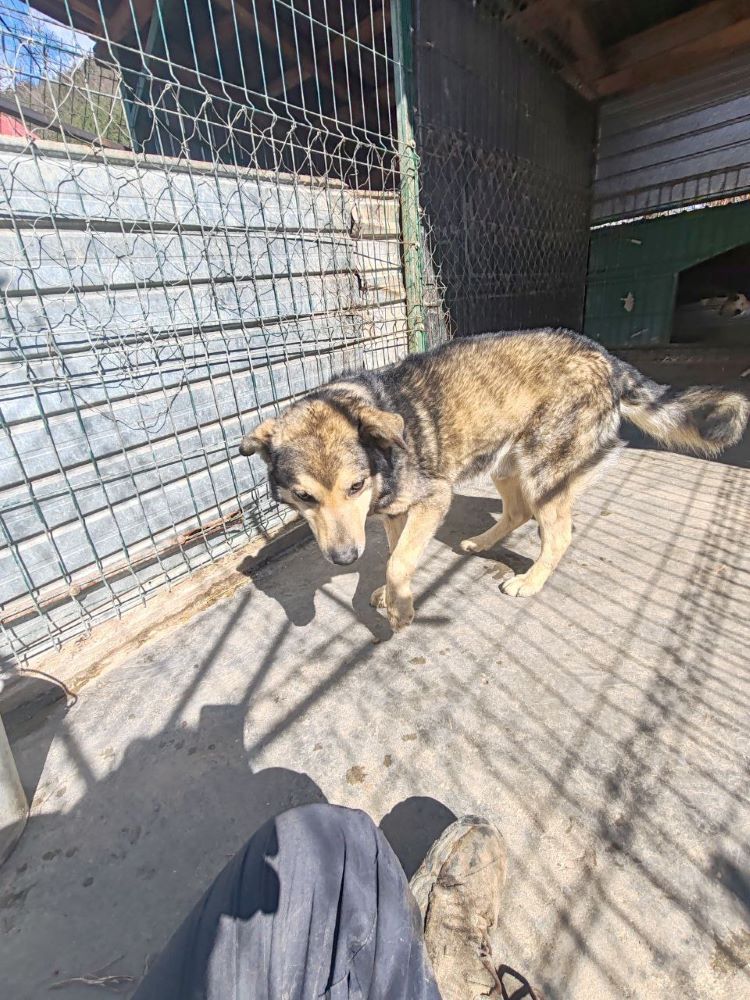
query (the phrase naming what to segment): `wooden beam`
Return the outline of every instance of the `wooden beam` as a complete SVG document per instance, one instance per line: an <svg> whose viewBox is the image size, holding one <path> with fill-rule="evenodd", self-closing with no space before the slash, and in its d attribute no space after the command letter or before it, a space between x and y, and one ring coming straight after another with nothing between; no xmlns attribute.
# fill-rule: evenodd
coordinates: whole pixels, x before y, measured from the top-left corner
<svg viewBox="0 0 750 1000"><path fill-rule="evenodd" d="M275 51L280 47L284 55L288 58L294 58L294 48L285 40L280 31L277 38L274 16L267 6L265 11L260 10L257 21L253 10L248 6L244 6L241 0L215 0L216 4L227 12L227 18L223 23L224 29L236 31L243 28L250 34L259 36L265 43ZM257 43L253 42L252 54L251 58L255 62L258 57Z"/></svg>
<svg viewBox="0 0 750 1000"><path fill-rule="evenodd" d="M524 9L508 14L505 18L506 22L521 33L529 37L535 36L539 31L549 27L553 20L558 14L563 0L531 0Z"/></svg>
<svg viewBox="0 0 750 1000"><path fill-rule="evenodd" d="M33 0L32 7L55 20L79 30L97 34L101 33L101 23L98 6L85 0L68 0L70 14L63 3L58 0Z"/></svg>
<svg viewBox="0 0 750 1000"><path fill-rule="evenodd" d="M257 21L251 9L231 0L215 0L225 12L217 24L216 33L219 46L233 42L236 26L258 35L275 52L280 50L288 65L284 75L279 74L266 86L266 93L271 97L277 97L284 93L284 86L288 91L307 79L316 71L316 63L311 52L307 57L301 53L298 61L296 48L280 31L278 39L272 13L268 18L262 17L260 9ZM357 85L350 92L342 75L333 79L333 91L339 103L339 111L343 114L342 123L346 126L349 109L349 100L351 95L351 123L355 124L364 120L364 111L358 85L359 77L355 81ZM348 35L355 41L358 26L360 30L359 40L365 44L384 30L383 10L373 32L369 14L357 27L352 27ZM317 67L321 74L321 84L330 87L328 45L316 51ZM208 33L198 44L199 59L207 58L214 53L214 39L212 33ZM339 35L334 35L331 45L332 61L344 54L345 40ZM363 69L366 75L369 68L363 59ZM363 30L365 20L369 23Z"/></svg>
<svg viewBox="0 0 750 1000"><path fill-rule="evenodd" d="M203 60L216 55L217 44L221 50L233 42L236 35L234 17L229 13L224 13L220 18L216 19L214 28L215 32L208 29L199 39L196 47L200 68L204 69ZM236 43L232 46L234 51L238 51L239 47Z"/></svg>
<svg viewBox="0 0 750 1000"><path fill-rule="evenodd" d="M137 33L140 37L141 29L145 27L152 17L155 4L155 0L132 0L132 11L131 7L131 0L120 0L111 15L105 15L107 35L111 41L117 42L121 41L137 28Z"/></svg>
<svg viewBox="0 0 750 1000"><path fill-rule="evenodd" d="M374 130L379 108L381 120L381 125L388 120L388 108L387 103L388 99L394 102L394 85L384 82L377 89L374 93L374 102L371 107L365 108L360 100L358 105L353 107L350 121L342 120L342 125L358 125L365 122L365 112L369 115L370 120L366 123L369 130Z"/></svg>
<svg viewBox="0 0 750 1000"><path fill-rule="evenodd" d="M357 41L366 44L374 38L374 25L369 13L354 26L347 30L346 35L336 34L332 36L330 42L320 47L313 56L300 54L299 66L296 51L291 53L294 61L284 74L277 77L269 84L267 89L270 96L276 96L300 86L315 73L317 67L328 68L345 56L347 40ZM384 8L385 22L390 18L389 8ZM343 83L344 97L348 97L346 87Z"/></svg>
<svg viewBox="0 0 750 1000"><path fill-rule="evenodd" d="M612 71L595 82L596 93L600 97L607 97L620 93L628 92L658 83L663 83L703 68L750 46L750 16L713 31L642 58L637 47L632 47L629 61L619 64L611 63Z"/></svg>
<svg viewBox="0 0 750 1000"><path fill-rule="evenodd" d="M260 16L257 21L251 9L231 0L217 0L218 4L229 12L229 22L234 26L234 14L236 14L237 26L245 28L248 32L257 33L264 42L275 51L281 48L281 53L290 65L283 77L279 74L266 88L266 94L271 97L278 96L285 91L281 81L299 74L296 47L284 37L281 31L277 34L272 13L267 17ZM306 58L300 57L300 63L303 69L303 75L308 69L307 76L311 75L316 68L311 56ZM341 99L348 99L348 93L345 84L336 80L334 90Z"/></svg>
<svg viewBox="0 0 750 1000"><path fill-rule="evenodd" d="M276 49L280 46L285 56L296 58L294 47L285 40L281 32L277 35L273 13L266 8L267 16L263 16L263 10L257 20L249 6L245 6L238 0L216 0L217 4L228 12L231 24L234 24L235 15L237 27L244 28L249 32L257 33L268 46Z"/></svg>
<svg viewBox="0 0 750 1000"><path fill-rule="evenodd" d="M505 21L523 37L533 41L558 63L562 63L561 73L568 82L590 98L601 98L670 80L702 68L750 45L750 0L710 0L700 6L627 38L603 51L590 24L582 0L533 0L522 10L509 15ZM576 58L565 60L565 48Z"/></svg>
<svg viewBox="0 0 750 1000"><path fill-rule="evenodd" d="M629 37L607 49L607 60L613 73L632 63L650 58L718 31L750 16L750 3L733 0L712 0L700 6Z"/></svg>
<svg viewBox="0 0 750 1000"><path fill-rule="evenodd" d="M595 96L592 81L606 72L606 63L600 44L581 0L535 0L522 10L507 16L506 23L521 37L535 44L563 68L563 77L590 100Z"/></svg>
<svg viewBox="0 0 750 1000"><path fill-rule="evenodd" d="M566 40L577 58L581 76L587 81L602 76L606 71L606 59L590 21L588 15L579 0L575 1L562 11L561 16Z"/></svg>

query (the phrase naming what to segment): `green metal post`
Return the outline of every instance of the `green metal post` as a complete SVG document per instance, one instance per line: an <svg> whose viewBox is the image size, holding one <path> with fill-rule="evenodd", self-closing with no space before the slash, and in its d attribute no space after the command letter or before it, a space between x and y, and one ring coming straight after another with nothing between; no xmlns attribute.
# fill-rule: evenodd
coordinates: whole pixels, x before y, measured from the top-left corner
<svg viewBox="0 0 750 1000"><path fill-rule="evenodd" d="M391 21L393 44L394 72L400 179L400 201L409 349L413 352L425 351L427 344L424 317L424 298L422 252L422 234L419 203L419 165L414 133L412 94L413 72L412 19L412 0L391 0Z"/></svg>

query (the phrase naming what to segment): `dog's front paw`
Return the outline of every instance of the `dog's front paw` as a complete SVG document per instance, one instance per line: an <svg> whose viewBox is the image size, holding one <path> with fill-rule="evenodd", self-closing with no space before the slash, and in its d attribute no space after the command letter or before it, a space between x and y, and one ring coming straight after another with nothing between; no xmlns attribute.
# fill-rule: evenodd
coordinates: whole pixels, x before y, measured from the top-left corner
<svg viewBox="0 0 750 1000"><path fill-rule="evenodd" d="M372 607L381 609L386 607L385 593L387 588L384 585L374 590L370 598L370 604Z"/></svg>
<svg viewBox="0 0 750 1000"><path fill-rule="evenodd" d="M520 597L527 597L535 595L542 589L543 581L536 580L532 577L530 572L525 573L512 576L501 582L500 586L502 591L509 596Z"/></svg>
<svg viewBox="0 0 750 1000"><path fill-rule="evenodd" d="M484 551L487 547L481 535L477 536L464 539L460 543L460 547L463 552L470 553L478 553Z"/></svg>
<svg viewBox="0 0 750 1000"><path fill-rule="evenodd" d="M401 630L411 624L414 618L414 611L412 599L402 599L387 605L387 615L389 623L394 632Z"/></svg>

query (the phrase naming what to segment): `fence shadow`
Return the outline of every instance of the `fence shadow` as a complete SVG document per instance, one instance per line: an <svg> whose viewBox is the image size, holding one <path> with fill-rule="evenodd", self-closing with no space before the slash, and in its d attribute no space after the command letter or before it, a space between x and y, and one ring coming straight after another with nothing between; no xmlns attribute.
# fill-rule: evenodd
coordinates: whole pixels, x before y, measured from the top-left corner
<svg viewBox="0 0 750 1000"><path fill-rule="evenodd" d="M278 766L253 771L242 745L246 706L204 705L197 726L170 725L148 739L135 739L128 745L118 766L98 781L77 752L70 732L60 731L55 718L45 719L43 748L57 733L69 757L78 758L79 772L88 778L87 790L69 811L55 807L66 795L62 785L41 785L25 834L0 873L1 926L9 939L27 919L38 925L40 947L48 959L54 953L55 975L42 983L27 979L25 996L37 996L60 980L92 973L100 965L102 942L119 943L119 951L103 957L137 981L144 969L122 968L122 956L133 952L151 955L163 946L213 877L261 825L293 806L326 801L320 787L304 773ZM72 967L67 956L73 939L91 941L92 968ZM30 910L27 897L39 880L57 881L48 896L46 913ZM25 774L37 756L19 758ZM125 869L135 877L123 879Z"/></svg>
<svg viewBox="0 0 750 1000"><path fill-rule="evenodd" d="M209 880L262 822L290 806L323 799L321 789L305 774L318 751L318 773L328 773L326 756L349 763L387 739L399 750L388 778L417 793L436 769L452 803L486 805L507 836L511 858L504 940L510 963L537 976L550 998L561 998L582 969L602 982L602 996L626 996L634 939L647 945L651 970L682 983L694 962L649 911L655 900L733 970L742 951L731 934L717 931L717 914L728 914L721 892L746 912L748 877L731 839L746 808L733 769L715 765L736 753L737 712L749 704L741 651L748 628L738 612L747 589L736 534L737 512L747 508L746 474L688 458L656 466L652 457L629 452L585 506L576 543L546 590L531 602L484 600L482 577L449 553L458 538L485 528L500 499L460 496L421 570L417 623L397 644L380 650L355 625L346 586L307 548L275 566L262 587L246 589L163 644L142 652L136 689L119 670L96 681L116 686L124 714L155 734L106 747L90 731L120 732L94 696L62 719L28 832L0 878L2 928L16 951L13 966L33 971L11 995L35 1000L50 985L49 967L61 978L81 974L79 941L86 940L94 969L118 955L112 942L128 941L122 972L140 977L136 963L164 942ZM388 811L381 825L409 875L454 814L434 799L416 795ZM311 630L300 629L283 607L289 593L319 584L325 591ZM365 556L382 573L386 546L375 525L374 545ZM379 788L356 783L351 801L367 805L377 800ZM263 767L269 748L303 768ZM710 832L710 872L695 851L695 836L705 845ZM75 741L86 709L86 754ZM395 719L409 718L409 733L390 732ZM711 800L696 792L704 781L713 790ZM77 786L58 795L72 773ZM212 672L222 659L221 685ZM421 655L408 660L415 639Z"/></svg>

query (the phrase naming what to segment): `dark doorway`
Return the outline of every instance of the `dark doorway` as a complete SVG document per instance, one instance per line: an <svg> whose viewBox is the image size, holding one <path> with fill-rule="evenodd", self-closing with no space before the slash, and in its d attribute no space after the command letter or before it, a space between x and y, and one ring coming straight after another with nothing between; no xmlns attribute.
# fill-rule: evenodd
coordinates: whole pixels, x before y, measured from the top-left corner
<svg viewBox="0 0 750 1000"><path fill-rule="evenodd" d="M672 343L706 344L712 346L750 346L750 243L746 243L702 262L681 272L678 277L671 336Z"/></svg>

